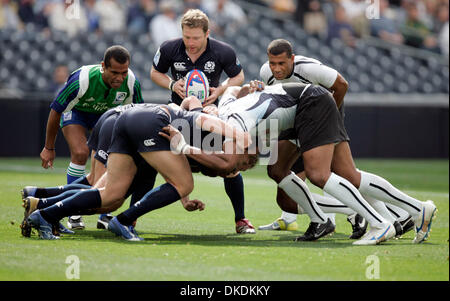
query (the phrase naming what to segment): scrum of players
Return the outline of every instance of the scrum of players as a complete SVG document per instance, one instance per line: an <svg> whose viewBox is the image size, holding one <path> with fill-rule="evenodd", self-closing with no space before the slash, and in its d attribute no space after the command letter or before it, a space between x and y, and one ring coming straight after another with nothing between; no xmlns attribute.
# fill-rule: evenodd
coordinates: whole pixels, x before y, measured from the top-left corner
<svg viewBox="0 0 450 301"><path fill-rule="evenodd" d="M297 242L314 241L335 232L334 213L345 214L352 227L353 245L376 245L415 229L414 243L421 243L429 238L431 226L438 210L432 201L420 201L404 193L380 176L357 169L351 155L348 136L344 124L344 99L348 84L339 72L314 59L294 54L290 42L282 39L272 41L267 48L268 61L261 67L260 80L254 80L244 85L243 71L231 46L209 37L208 20L206 15L196 10L190 10L182 18L183 38L163 42L154 57L151 78L159 85L173 91L168 105L142 104L140 86L129 68L130 56L123 47L113 46L117 51L104 58L98 76L113 89L120 90L109 103L101 93L94 94L96 83L90 81L96 71L83 67L69 77L65 100L60 94L52 104L47 129L47 140L41 156L44 168L51 166L54 158L54 141L58 127L48 125L68 112L80 120L67 124L68 128L81 125L92 130L89 141L81 140L91 151L91 173L66 185L43 188L28 186L21 191L25 214L20 228L23 236L30 237L34 227L42 239L59 239L62 234L75 234L59 222L65 217L101 214L96 227L108 230L129 241L143 241L135 229L138 218L154 210L162 208L179 200L187 211L204 210L205 203L188 198L194 187L192 172L200 172L207 176L223 176L225 189L233 205L237 233L254 234L255 229L244 213L244 177L239 173L255 166L261 154L269 148L270 160L267 170L268 176L277 183L277 203L283 211L282 216L269 225L261 226L259 230L297 230L297 214L307 214L311 221L304 234L295 238ZM86 111L93 99L107 104L102 112ZM323 190L324 195L312 193L305 182L306 178ZM129 208L115 217L110 214L122 206L130 195L131 199ZM193 73L197 78L183 77L194 68L188 61L201 66L206 59L203 69ZM154 188L157 173L166 180L164 184ZM218 83L222 70L229 76L224 82ZM70 147L74 140L64 133ZM176 62L183 70L172 68ZM170 67L173 77L166 75ZM204 23L193 22L200 18ZM181 47L184 53L175 52Z"/></svg>

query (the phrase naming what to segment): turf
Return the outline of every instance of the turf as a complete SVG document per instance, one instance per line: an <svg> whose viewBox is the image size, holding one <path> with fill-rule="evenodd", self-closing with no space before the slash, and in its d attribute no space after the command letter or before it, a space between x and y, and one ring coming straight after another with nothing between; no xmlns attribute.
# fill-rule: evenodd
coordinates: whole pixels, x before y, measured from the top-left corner
<svg viewBox="0 0 450 301"><path fill-rule="evenodd" d="M186 212L178 202L160 210L150 213L139 219L137 229L144 241L136 243L130 243L115 237L111 232L95 229L97 216L85 216L86 230L76 231L76 235L67 235L56 241L40 241L35 234L30 238L21 237L19 226L23 216L19 192L22 187L28 185L49 186L62 185L66 182L64 172L68 159L57 159L54 170L46 171L40 168L40 161L35 159L4 159L0 160L0 280L68 280L66 272L72 266L67 257L74 254L80 261L79 280L191 280L208 281L249 280L288 281L311 280L379 280L383 281L404 280L449 280L449 170L448 160L357 160L357 165L360 169L381 175L403 191L421 200L432 199L439 209L429 241L419 245L412 245L414 233L410 232L400 239L387 242L379 246L352 246L352 242L347 238L351 231L350 225L342 215L337 215L337 232L316 242L302 243L293 242L293 238L303 233L310 221L304 216L299 218L299 230L294 232L258 231L256 235L236 235L234 229L234 216L231 204L224 191L222 179L195 175L195 189L190 196L206 202L206 210L202 212ZM267 178L264 167L259 167L244 173L246 200L246 215L255 226L268 223L279 217L280 211L275 202L275 184ZM374 258L379 261L379 275L373 273ZM128 202L118 212L122 211L128 206ZM320 192L315 187L311 186L313 191Z"/></svg>

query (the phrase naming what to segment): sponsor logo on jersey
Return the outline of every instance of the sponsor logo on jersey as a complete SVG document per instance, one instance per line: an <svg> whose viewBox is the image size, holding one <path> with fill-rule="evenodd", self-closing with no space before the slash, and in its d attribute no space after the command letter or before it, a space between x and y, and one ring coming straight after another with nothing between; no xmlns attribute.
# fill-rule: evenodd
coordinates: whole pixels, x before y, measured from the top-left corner
<svg viewBox="0 0 450 301"><path fill-rule="evenodd" d="M153 138L151 139L144 140L144 145L148 147L155 145L157 143L155 143Z"/></svg>
<svg viewBox="0 0 450 301"><path fill-rule="evenodd" d="M95 101L95 98L93 97L91 97L85 100L86 102L90 102Z"/></svg>
<svg viewBox="0 0 450 301"><path fill-rule="evenodd" d="M185 71L187 70L185 66L185 62L174 62L174 67L176 70L177 71Z"/></svg>
<svg viewBox="0 0 450 301"><path fill-rule="evenodd" d="M209 61L205 63L204 68L204 72L206 72L211 73L215 71L215 63L213 61Z"/></svg>
<svg viewBox="0 0 450 301"><path fill-rule="evenodd" d="M117 92L116 94L115 101L114 99L113 104L117 104L121 103L126 99L127 93L125 92Z"/></svg>

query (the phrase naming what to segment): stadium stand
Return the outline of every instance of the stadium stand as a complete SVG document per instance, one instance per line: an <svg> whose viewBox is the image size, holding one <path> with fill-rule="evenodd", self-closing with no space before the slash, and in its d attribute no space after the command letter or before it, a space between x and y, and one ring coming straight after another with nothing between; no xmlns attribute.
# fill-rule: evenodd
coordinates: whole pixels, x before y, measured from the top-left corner
<svg viewBox="0 0 450 301"><path fill-rule="evenodd" d="M297 14L305 4L319 0L289 0L297 4L296 11L272 8L275 1L267 0L240 1L236 0L207 0L238 4L247 17L244 24L240 18L238 24L231 30L213 31L211 35L227 42L234 47L245 72L246 81L259 77L260 66L267 60L266 48L270 41L277 38L284 38L293 42L295 53L316 58L339 71L349 81L349 91L346 96L346 126L354 142L352 149L355 156L370 157L448 158L448 107L449 79L448 36L444 54L403 44L394 44L374 36L360 34L352 47L340 38L329 39L326 35L309 35L302 26ZM133 26L128 19L126 30L115 32L102 31L99 17L93 8L98 1L92 0L77 1L85 5L86 13L90 22L87 31L82 31L73 36L50 27L43 12L51 8L52 3L65 0L2 0L0 6L0 107L3 113L0 119L0 123L5 129L15 122L19 113L28 122L18 125L17 131L1 131L0 140L12 142L0 148L0 156L34 156L40 152L44 139L49 103L54 97L58 83L53 81L56 66L66 65L70 72L82 65L93 64L102 60L104 49L113 44L121 44L129 49L132 55L131 67L141 82L144 100L148 102L167 102L170 92L159 87L151 81L149 74L158 45L151 38L148 28L151 18L159 12L154 10L160 0L111 0L131 9L127 15L132 16L136 22ZM367 2L363 0L322 0L321 6L328 21L333 19L335 2ZM188 7L201 7L202 0L173 0L179 3L178 16ZM56 144L59 156L69 155L63 135L59 135ZM440 28L448 27L448 15L440 17ZM403 132L415 132L415 140L409 139ZM449 0L435 0L443 5ZM34 2L34 10L30 10L30 4ZM372 132L369 140L365 132ZM395 7L402 13L402 7ZM355 32L365 33L363 29ZM140 6L147 7L140 11Z"/></svg>
<svg viewBox="0 0 450 301"><path fill-rule="evenodd" d="M292 41L296 53L316 58L340 71L350 83L349 93L423 93L428 94L449 92L449 78L448 57L433 52L404 45L393 46L387 42L373 37L358 38L354 47L347 46L341 39L327 39L309 35L305 31L293 18L291 14L274 11L265 6L257 5L244 1L236 1L247 15L247 24L220 37L235 47L248 79L258 78L260 65L266 60L265 48L270 40L282 37ZM72 36L57 30L46 31L39 25L29 22L22 29L4 28L0 29L0 88L17 89L28 92L49 91L54 67L65 63L70 71L82 65L100 61L107 46L113 44L122 44L132 52L132 68L140 79L144 90L148 91L161 90L148 77L152 59L157 47L146 32L133 31L125 32L103 32L93 31Z"/></svg>

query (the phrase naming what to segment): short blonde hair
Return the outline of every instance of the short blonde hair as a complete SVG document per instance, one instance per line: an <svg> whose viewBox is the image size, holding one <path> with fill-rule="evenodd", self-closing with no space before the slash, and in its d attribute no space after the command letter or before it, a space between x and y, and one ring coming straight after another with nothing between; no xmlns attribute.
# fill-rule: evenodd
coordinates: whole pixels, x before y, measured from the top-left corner
<svg viewBox="0 0 450 301"><path fill-rule="evenodd" d="M181 20L181 25L182 29L186 26L192 28L202 28L202 29L205 33L208 31L209 27L209 19L207 15L205 13L198 9L189 9L183 16Z"/></svg>

